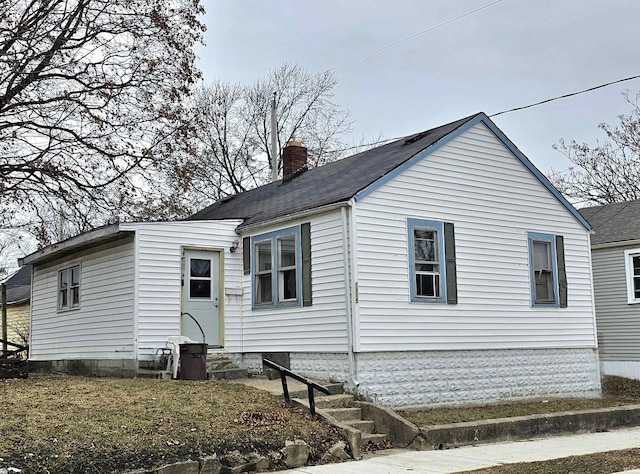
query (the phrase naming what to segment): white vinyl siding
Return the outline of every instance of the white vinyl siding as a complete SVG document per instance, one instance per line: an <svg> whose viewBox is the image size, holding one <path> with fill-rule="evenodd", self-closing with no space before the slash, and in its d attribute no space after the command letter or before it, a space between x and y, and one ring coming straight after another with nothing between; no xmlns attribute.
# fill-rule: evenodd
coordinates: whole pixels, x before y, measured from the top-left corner
<svg viewBox="0 0 640 474"><path fill-rule="evenodd" d="M585 229L484 124L477 124L384 184L357 203L356 210L359 302L356 323L360 329L357 347L359 351L386 351L520 348L595 347L594 322L589 257L589 235ZM458 305L418 305L410 303L406 218L451 222L455 224ZM528 231L563 235L568 285L568 308L532 307L530 293Z"/></svg>
<svg viewBox="0 0 640 474"><path fill-rule="evenodd" d="M34 360L91 359L115 359L132 358L134 354L133 325L134 319L134 277L133 238L127 238L74 254L71 260L58 260L36 267L33 280L31 340L30 358ZM58 270L81 265L80 307L65 311L58 311Z"/></svg>
<svg viewBox="0 0 640 474"><path fill-rule="evenodd" d="M182 253L184 248L220 250L223 255L224 267L224 277L220 282L220 294L224 295L223 304L220 308L220 317L224 319L224 344L228 351L238 347L240 335L240 298L236 295L226 294L225 288L240 288L240 281L242 258L242 252L231 253L229 249L239 239L234 229L241 223L240 219L239 220L206 221L134 223L120 225L121 230L136 230L138 280L137 323L138 355L143 358L154 354L157 348L165 347L167 337L180 335ZM213 344L217 341L206 341Z"/></svg>
<svg viewBox="0 0 640 474"><path fill-rule="evenodd" d="M346 352L347 343L345 302L344 263L342 249L342 224L339 211L329 213L298 221L286 223L279 227L272 227L261 229L252 235L258 235L286 228L306 222L311 223L312 287L313 302L311 306L282 307L273 309L258 309L252 312L251 289L251 275L245 275L243 279L244 311L242 323L243 339L242 352L278 352L282 351L315 352Z"/></svg>
<svg viewBox="0 0 640 474"><path fill-rule="evenodd" d="M625 250L637 248L638 247L620 247L597 249L593 250L592 257L595 301L599 344L601 356L604 361L640 361L640 304L628 304L627 283L627 278L625 270Z"/></svg>

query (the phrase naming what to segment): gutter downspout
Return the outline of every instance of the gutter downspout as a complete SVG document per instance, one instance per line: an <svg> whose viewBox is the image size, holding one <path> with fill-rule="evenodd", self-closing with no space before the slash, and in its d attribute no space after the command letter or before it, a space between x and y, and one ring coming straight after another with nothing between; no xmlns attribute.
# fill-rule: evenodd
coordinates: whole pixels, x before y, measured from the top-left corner
<svg viewBox="0 0 640 474"><path fill-rule="evenodd" d="M357 378L357 374L354 351L353 317L352 308L352 304L353 300L352 295L350 274L348 236L347 227L348 223L347 216L347 207L341 207L342 230L343 244L343 261L345 284L345 304L347 328L347 337L348 363L349 369L348 382L354 389L357 396L359 384ZM350 202L347 206L351 207Z"/></svg>

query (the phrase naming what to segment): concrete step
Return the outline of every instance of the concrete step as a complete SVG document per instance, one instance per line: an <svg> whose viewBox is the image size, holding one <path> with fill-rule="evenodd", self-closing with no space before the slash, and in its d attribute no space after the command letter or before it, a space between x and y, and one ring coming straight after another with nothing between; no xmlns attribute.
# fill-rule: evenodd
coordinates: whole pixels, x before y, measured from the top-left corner
<svg viewBox="0 0 640 474"><path fill-rule="evenodd" d="M361 438L361 447L368 443L376 444L380 444L385 442L389 440L387 434L377 433L367 433L363 432Z"/></svg>
<svg viewBox="0 0 640 474"><path fill-rule="evenodd" d="M324 409L323 411L334 418L339 421L354 421L361 420L362 413L361 408L331 408L329 409Z"/></svg>
<svg viewBox="0 0 640 474"><path fill-rule="evenodd" d="M222 370L207 371L208 378L218 380L225 380L240 379L248 377L248 374L246 369L236 367Z"/></svg>
<svg viewBox="0 0 640 474"><path fill-rule="evenodd" d="M206 365L208 371L225 370L229 369L238 368L238 367L233 361L229 360L217 360L213 362L207 361Z"/></svg>
<svg viewBox="0 0 640 474"><path fill-rule="evenodd" d="M327 388L331 395L342 394L344 391L342 383L334 383L316 382L320 385ZM308 399L308 391L305 387L304 389L290 391L290 396L293 398ZM314 393L314 397L316 400L325 395L315 389ZM292 379L288 377L287 382L289 383Z"/></svg>
<svg viewBox="0 0 640 474"><path fill-rule="evenodd" d="M345 424L354 428L364 433L373 433L375 430L375 422L371 420L351 420L349 421L345 421Z"/></svg>
<svg viewBox="0 0 640 474"><path fill-rule="evenodd" d="M325 395L315 398L315 402L316 408L322 409L335 408L345 408L350 407L350 404L353 400L353 396L348 394L339 394L337 395Z"/></svg>

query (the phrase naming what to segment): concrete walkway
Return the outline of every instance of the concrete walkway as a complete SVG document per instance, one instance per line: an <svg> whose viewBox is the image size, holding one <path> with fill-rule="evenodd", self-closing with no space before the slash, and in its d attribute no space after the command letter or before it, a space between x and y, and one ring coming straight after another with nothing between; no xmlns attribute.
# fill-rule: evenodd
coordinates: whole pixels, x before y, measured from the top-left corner
<svg viewBox="0 0 640 474"><path fill-rule="evenodd" d="M389 450L384 454L377 454L365 460L318 466L312 466L279 472L283 474L346 474L355 473L378 474L391 474L408 472L414 474L438 474L462 472L505 464L540 461L587 454L640 447L640 426L608 432L572 435L533 440L481 445L436 451ZM640 469L624 472L640 474Z"/></svg>

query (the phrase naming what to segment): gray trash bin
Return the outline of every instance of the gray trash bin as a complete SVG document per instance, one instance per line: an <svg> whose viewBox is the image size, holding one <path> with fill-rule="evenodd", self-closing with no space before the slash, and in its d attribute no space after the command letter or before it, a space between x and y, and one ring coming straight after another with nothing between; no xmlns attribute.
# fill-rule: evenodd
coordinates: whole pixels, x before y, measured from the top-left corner
<svg viewBox="0 0 640 474"><path fill-rule="evenodd" d="M185 380L207 380L206 363L208 344L204 343L184 343L180 345L180 379Z"/></svg>

